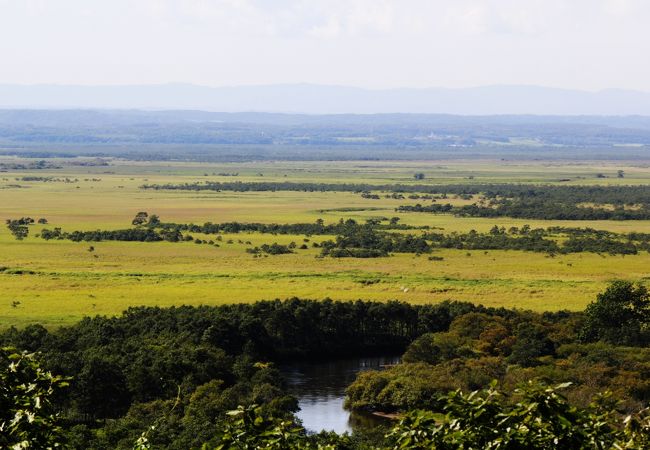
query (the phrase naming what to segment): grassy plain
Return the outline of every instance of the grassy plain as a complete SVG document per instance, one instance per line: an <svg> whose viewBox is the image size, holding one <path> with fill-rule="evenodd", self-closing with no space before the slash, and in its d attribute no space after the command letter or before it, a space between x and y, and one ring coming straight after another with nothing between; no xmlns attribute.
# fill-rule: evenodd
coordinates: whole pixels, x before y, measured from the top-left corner
<svg viewBox="0 0 650 450"><path fill-rule="evenodd" d="M39 322L52 327L71 323L86 315L114 315L134 305L217 304L289 297L380 300L397 299L417 303L436 302L448 299L463 300L486 305L526 308L537 310L582 309L609 280L619 278L642 280L649 277L650 257L647 253L631 256L603 256L587 253L553 257L544 254L509 251L470 252L445 249L436 253L443 261L429 261L426 256L404 255L373 259L345 259L317 258L318 249L298 250L295 254L254 258L244 249L265 243L301 243L305 236L280 236L253 234L223 235L220 247L187 243L145 243L107 242L93 243L95 252L88 252L89 244L64 241L45 241L34 236L45 226L33 225L28 239L17 242L3 225L0 229L0 267L8 268L0 273L0 328ZM160 215L163 221L193 223L232 221L278 223L312 222L319 218L331 223L340 219L399 216L404 223L439 227L447 231L489 230L493 225L546 227L551 225L584 226L621 232L634 231L650 232L650 221L609 221L569 222L470 218L417 213L395 213L395 207L418 200L365 199L355 193L145 191L139 188L143 183L174 183L204 181L292 181L430 184L507 182L581 184L650 184L650 164L613 162L576 163L487 161L390 162L382 161L338 162L298 162L210 164L170 162L137 162L114 160L107 166L74 166L63 160L61 169L0 172L0 218L47 217L50 228L61 227L67 231L127 228L138 210ZM24 176L53 177L60 181L22 181ZM414 181L414 172L426 173L423 181ZM330 237L310 236L310 241L321 241ZM618 169L625 171L625 179L615 177ZM238 173L236 177L224 177L217 173Z"/></svg>

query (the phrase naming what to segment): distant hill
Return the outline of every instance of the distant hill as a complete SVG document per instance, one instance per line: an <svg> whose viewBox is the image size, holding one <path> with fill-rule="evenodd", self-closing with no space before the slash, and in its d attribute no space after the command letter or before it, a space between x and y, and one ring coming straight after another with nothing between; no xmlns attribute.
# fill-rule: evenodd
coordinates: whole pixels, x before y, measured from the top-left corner
<svg viewBox="0 0 650 450"><path fill-rule="evenodd" d="M0 108L31 108L50 109L73 108L124 109L184 109L229 112L266 112L322 114L423 113L472 115L530 114L539 115L650 115L650 93L615 89L592 92L530 86L490 86L460 89L431 88L423 89L396 89L374 90L350 87L298 84L258 86L222 87L215 88L185 84L117 86L13 85L0 85Z"/></svg>
<svg viewBox="0 0 650 450"><path fill-rule="evenodd" d="M80 155L113 156L141 159L181 159L229 161L271 159L412 159L479 158L621 159L649 160L650 156L650 116L580 116L502 115L480 116L440 114L333 114L325 115L246 112L234 113L189 110L37 109L0 109L0 155L15 154L35 157Z"/></svg>

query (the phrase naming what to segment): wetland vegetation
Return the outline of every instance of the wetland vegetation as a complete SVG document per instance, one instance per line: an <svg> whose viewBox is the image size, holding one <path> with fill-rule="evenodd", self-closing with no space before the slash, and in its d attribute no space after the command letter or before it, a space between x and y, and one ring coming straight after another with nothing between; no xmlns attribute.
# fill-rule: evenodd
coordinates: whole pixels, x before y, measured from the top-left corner
<svg viewBox="0 0 650 450"><path fill-rule="evenodd" d="M106 158L98 165L90 159L47 159L36 169L29 160L14 157L5 159L0 189L5 226L0 229L0 303L1 343L5 370L15 360L44 387L47 409L39 423L50 431L43 436L83 449L176 448L338 448L430 448L432 443L467 438L451 433L454 418L465 420L482 407L514 425L509 430L524 430L522 410L542 398L554 407L534 413L563 439L585 439L596 436L612 445L627 441L631 448L644 448L649 422L643 409L649 400L648 297L644 286L650 254L650 222L645 217L650 168L635 162L580 162L569 166L548 162L441 161L435 162L256 162L244 163L140 162ZM286 366L372 356L395 359L402 362L346 375L347 391L339 386L333 405L346 406L357 419L348 436L300 426L295 412L307 399L287 382ZM585 425L578 438L574 428L557 428L566 415ZM479 437L482 424L469 421L463 426ZM398 420L368 421L360 418L375 414ZM28 426L17 422L11 432L18 437ZM423 436L419 442L409 441L415 432ZM559 217L561 210L573 211L571 216Z"/></svg>

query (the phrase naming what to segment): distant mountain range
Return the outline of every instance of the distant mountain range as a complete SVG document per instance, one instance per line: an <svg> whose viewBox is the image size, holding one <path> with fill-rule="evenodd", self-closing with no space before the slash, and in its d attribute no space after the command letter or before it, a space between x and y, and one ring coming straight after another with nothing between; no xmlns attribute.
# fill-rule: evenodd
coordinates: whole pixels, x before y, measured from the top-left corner
<svg viewBox="0 0 650 450"><path fill-rule="evenodd" d="M523 114L546 115L605 115L609 116L650 115L650 93L616 89L592 92L531 86L492 86L458 89L431 88L421 89L394 89L374 90L350 87L303 84L227 87L209 87L185 84L114 86L33 85L16 85L0 84L0 108L54 109L77 108L108 109L198 110L228 112L267 112L313 114L354 114L399 113L481 115Z"/></svg>

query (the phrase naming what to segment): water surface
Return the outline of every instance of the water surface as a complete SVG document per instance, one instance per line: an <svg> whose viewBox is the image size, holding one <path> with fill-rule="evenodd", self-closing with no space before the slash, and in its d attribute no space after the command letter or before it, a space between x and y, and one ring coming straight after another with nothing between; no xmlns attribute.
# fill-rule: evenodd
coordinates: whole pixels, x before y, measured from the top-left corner
<svg viewBox="0 0 650 450"><path fill-rule="evenodd" d="M389 356L387 357L373 357L344 359L315 363L304 362L296 363L282 367L283 372L289 384L289 391L298 398L300 409L296 416L302 420L304 427L309 431L317 432L321 431L350 432L357 426L362 423L367 427L368 421L351 420L349 411L343 408L346 387L353 382L358 372L370 369L379 369L399 362L399 356ZM383 420L377 417L376 422Z"/></svg>

